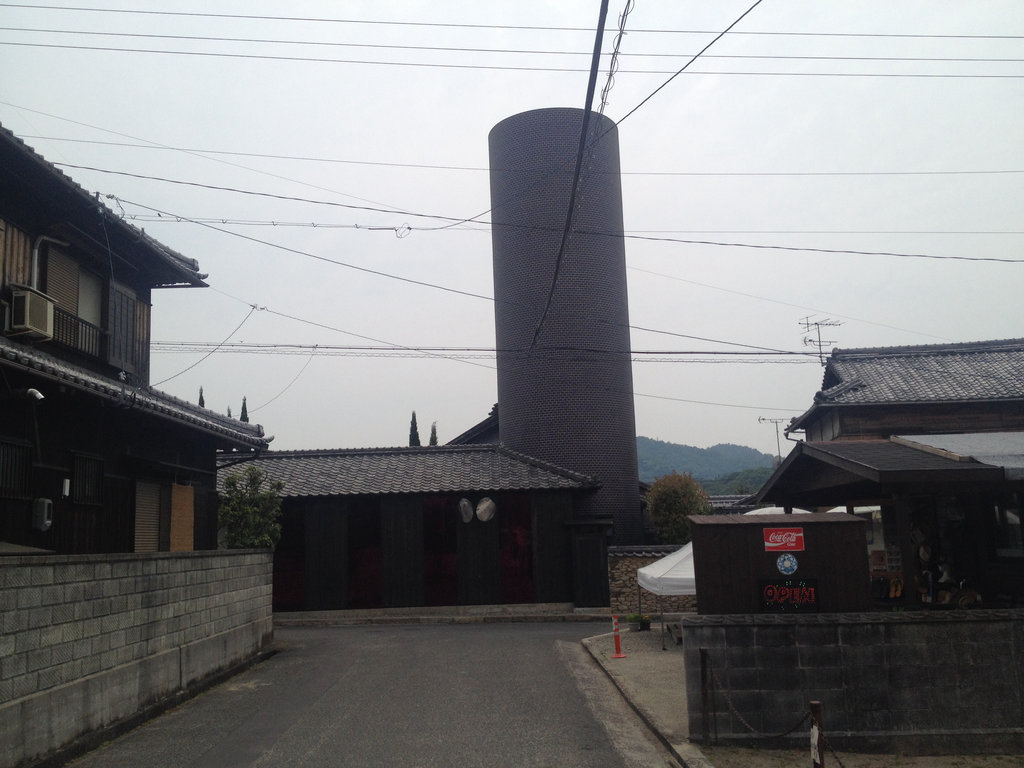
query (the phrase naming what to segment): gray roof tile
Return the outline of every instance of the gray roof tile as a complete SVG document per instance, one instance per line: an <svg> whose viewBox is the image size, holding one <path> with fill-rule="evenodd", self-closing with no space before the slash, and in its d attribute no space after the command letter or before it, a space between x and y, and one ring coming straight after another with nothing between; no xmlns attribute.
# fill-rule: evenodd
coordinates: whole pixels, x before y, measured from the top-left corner
<svg viewBox="0 0 1024 768"><path fill-rule="evenodd" d="M956 344L834 350L828 361L821 391L815 395L815 402L821 404L875 404L982 401L1024 398L1024 338Z"/></svg>
<svg viewBox="0 0 1024 768"><path fill-rule="evenodd" d="M460 445L427 447L290 451L269 451L252 460L221 469L218 474L219 482L238 467L253 463L265 472L270 480L283 482L283 497L463 492L484 491L573 490L595 488L599 483L593 478L557 467L496 445Z"/></svg>
<svg viewBox="0 0 1024 768"><path fill-rule="evenodd" d="M0 365L24 370L62 384L169 419L224 438L239 447L262 449L269 444L260 425L245 423L216 413L154 389L142 387L136 389L119 381L76 366L37 348L21 345L0 336Z"/></svg>

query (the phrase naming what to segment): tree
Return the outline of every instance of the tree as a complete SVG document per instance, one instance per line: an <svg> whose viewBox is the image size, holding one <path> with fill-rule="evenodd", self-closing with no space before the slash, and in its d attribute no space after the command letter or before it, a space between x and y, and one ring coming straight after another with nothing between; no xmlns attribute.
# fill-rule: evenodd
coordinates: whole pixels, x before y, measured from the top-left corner
<svg viewBox="0 0 1024 768"><path fill-rule="evenodd" d="M694 515L709 514L712 510L707 494L696 480L689 474L682 475L673 472L656 480L647 492L648 507L657 537L664 544L686 544L691 537L688 517Z"/></svg>
<svg viewBox="0 0 1024 768"><path fill-rule="evenodd" d="M231 408L229 405L227 408L227 417L231 418L232 416Z"/></svg>
<svg viewBox="0 0 1024 768"><path fill-rule="evenodd" d="M204 387L200 386L199 391L198 406L205 409L205 402L203 388Z"/></svg>
<svg viewBox="0 0 1024 768"><path fill-rule="evenodd" d="M241 406L240 421L247 423L249 422L246 398L244 395Z"/></svg>
<svg viewBox="0 0 1024 768"><path fill-rule="evenodd" d="M436 422L433 422L431 426L431 430L428 444L431 446L438 446L438 439L436 427Z"/></svg>
<svg viewBox="0 0 1024 768"><path fill-rule="evenodd" d="M417 423L416 412L413 410L411 419L409 435L409 446L421 446Z"/></svg>
<svg viewBox="0 0 1024 768"><path fill-rule="evenodd" d="M281 531L280 518L282 482L269 481L264 471L250 464L241 471L229 475L225 478L218 508L219 524L223 531L223 544L228 548L274 548L279 540Z"/></svg>

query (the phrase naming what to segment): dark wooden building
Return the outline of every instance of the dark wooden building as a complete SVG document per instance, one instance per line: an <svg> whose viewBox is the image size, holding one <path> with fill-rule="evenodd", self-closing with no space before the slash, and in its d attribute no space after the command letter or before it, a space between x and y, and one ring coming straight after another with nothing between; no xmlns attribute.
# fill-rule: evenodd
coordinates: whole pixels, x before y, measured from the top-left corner
<svg viewBox="0 0 1024 768"><path fill-rule="evenodd" d="M699 612L705 614L760 613L806 613L863 611L869 609L868 562L864 547L864 520L847 514L749 515L724 514L692 516L694 573L700 587Z"/></svg>
<svg viewBox="0 0 1024 768"><path fill-rule="evenodd" d="M823 385L810 409L791 423L787 432L803 430L807 439L798 443L757 495L758 500L806 508L842 506L869 519L868 539L873 599L878 606L933 607L1024 604L1024 542L1020 520L1024 495L1024 340L1011 340L908 347L836 350L828 360Z"/></svg>
<svg viewBox="0 0 1024 768"><path fill-rule="evenodd" d="M124 552L216 547L216 453L251 452L267 447L261 427L223 417L150 388L149 361L151 291L161 288L206 286L197 262L173 251L127 223L5 129L0 127L0 300L4 320L0 346L0 542L12 549L29 547L62 553Z"/></svg>
<svg viewBox="0 0 1024 768"><path fill-rule="evenodd" d="M270 480L283 482L282 536L275 554L274 593L275 610L308 610L547 602L568 602L591 606L607 599L603 571L592 568L575 510L580 497L597 489L594 479L556 467L494 445L461 445L436 447L267 452L249 462L260 468ZM222 468L221 480L241 466Z"/></svg>

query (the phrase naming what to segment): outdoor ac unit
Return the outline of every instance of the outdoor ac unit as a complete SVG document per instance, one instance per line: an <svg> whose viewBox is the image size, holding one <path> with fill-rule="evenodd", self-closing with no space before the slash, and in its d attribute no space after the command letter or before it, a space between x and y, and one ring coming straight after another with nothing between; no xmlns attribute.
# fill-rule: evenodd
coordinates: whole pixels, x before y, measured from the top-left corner
<svg viewBox="0 0 1024 768"><path fill-rule="evenodd" d="M26 290L14 290L12 294L11 317L11 331L18 333L25 333L41 339L51 339L53 335L53 302L42 294Z"/></svg>

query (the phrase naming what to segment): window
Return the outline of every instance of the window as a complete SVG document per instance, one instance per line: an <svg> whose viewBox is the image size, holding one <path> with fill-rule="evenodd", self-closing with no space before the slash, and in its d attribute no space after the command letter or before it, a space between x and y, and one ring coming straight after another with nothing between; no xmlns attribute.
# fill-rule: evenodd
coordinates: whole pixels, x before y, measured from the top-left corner
<svg viewBox="0 0 1024 768"><path fill-rule="evenodd" d="M84 455L74 455L72 482L72 501L77 504L101 504L103 499L102 491L103 487L104 467L102 459Z"/></svg>
<svg viewBox="0 0 1024 768"><path fill-rule="evenodd" d="M62 251L51 247L47 255L46 293L55 300L55 323L54 340L62 344L95 357L101 355L101 339L103 282L100 277L81 268L79 264Z"/></svg>
<svg viewBox="0 0 1024 768"><path fill-rule="evenodd" d="M0 441L0 497L26 497L30 496L31 472L31 446Z"/></svg>
<svg viewBox="0 0 1024 768"><path fill-rule="evenodd" d="M1021 507L1016 493L1008 504L998 504L994 507L996 530L996 553L998 557L1017 558L1024 558L1024 538L1022 538L1021 515Z"/></svg>

